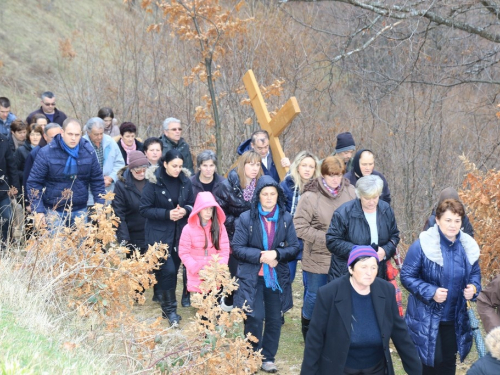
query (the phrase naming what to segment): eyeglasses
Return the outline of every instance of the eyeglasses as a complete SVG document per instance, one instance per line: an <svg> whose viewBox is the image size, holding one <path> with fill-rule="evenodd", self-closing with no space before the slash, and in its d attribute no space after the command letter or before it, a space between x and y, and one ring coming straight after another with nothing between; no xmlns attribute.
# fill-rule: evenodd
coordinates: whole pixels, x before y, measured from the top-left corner
<svg viewBox="0 0 500 375"><path fill-rule="evenodd" d="M55 107L56 105L55 101L54 103L47 103L43 102L44 105L47 106L51 106Z"/></svg>
<svg viewBox="0 0 500 375"><path fill-rule="evenodd" d="M173 129L168 129L171 131L182 131L182 128L171 128Z"/></svg>
<svg viewBox="0 0 500 375"><path fill-rule="evenodd" d="M140 166L142 167L138 167L131 169L136 173L144 173L146 171L147 167L148 166Z"/></svg>

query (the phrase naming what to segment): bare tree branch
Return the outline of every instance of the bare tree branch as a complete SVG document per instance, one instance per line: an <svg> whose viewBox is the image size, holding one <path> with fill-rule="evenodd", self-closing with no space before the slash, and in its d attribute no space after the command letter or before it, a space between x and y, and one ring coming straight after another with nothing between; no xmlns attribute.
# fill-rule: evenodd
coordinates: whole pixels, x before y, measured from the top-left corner
<svg viewBox="0 0 500 375"><path fill-rule="evenodd" d="M399 5L389 5L373 1L349 0L282 0L282 3L297 2L314 2L325 1L344 3L352 5L372 12L390 18L402 20L423 17L437 24L464 31L495 43L500 43L500 34L486 31L486 27L477 26L448 16L444 16L437 13L426 8L422 9L417 9L416 7L407 5L403 6ZM498 18L498 6L490 0L485 0L481 2L485 6L488 11L492 13Z"/></svg>

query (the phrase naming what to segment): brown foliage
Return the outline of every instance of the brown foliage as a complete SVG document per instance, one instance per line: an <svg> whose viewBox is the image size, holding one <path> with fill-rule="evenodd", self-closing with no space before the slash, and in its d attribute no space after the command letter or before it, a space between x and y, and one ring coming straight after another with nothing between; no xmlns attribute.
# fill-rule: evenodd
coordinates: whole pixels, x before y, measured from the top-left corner
<svg viewBox="0 0 500 375"><path fill-rule="evenodd" d="M500 205L500 171L492 169L485 172L480 170L463 155L461 159L466 167L467 173L463 182L459 195L468 210L469 218L474 229L474 237L481 249L480 264L483 279L486 283L500 272Z"/></svg>

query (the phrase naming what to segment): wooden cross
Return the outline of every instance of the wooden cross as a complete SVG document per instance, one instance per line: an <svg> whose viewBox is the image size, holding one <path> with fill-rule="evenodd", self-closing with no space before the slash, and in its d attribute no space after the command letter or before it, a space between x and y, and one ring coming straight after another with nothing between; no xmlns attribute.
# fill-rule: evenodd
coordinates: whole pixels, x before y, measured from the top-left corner
<svg viewBox="0 0 500 375"><path fill-rule="evenodd" d="M278 137L300 112L298 103L295 97L291 97L283 106L275 116L271 119L264 100L252 70L250 70L243 76L243 81L259 123L262 129L269 133L269 142L274 162L281 180L284 179L289 168L283 168L281 165L281 159L285 156Z"/></svg>

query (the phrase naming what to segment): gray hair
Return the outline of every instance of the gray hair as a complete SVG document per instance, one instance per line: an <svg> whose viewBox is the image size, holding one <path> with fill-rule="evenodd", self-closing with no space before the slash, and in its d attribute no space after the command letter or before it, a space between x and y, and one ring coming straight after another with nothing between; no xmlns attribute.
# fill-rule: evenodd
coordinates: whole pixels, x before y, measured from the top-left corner
<svg viewBox="0 0 500 375"><path fill-rule="evenodd" d="M54 93L49 91L48 91L41 93L41 100L45 100L43 99L47 98L51 99L55 97Z"/></svg>
<svg viewBox="0 0 500 375"><path fill-rule="evenodd" d="M84 127L84 131L87 132L91 132L93 128L102 129L106 128L105 127L105 123L104 122L101 118L97 117L93 117L88 120Z"/></svg>
<svg viewBox="0 0 500 375"><path fill-rule="evenodd" d="M168 117L170 118L166 118L163 123L163 130L169 130L169 124L172 123L179 123L180 125L181 121L180 120L172 117Z"/></svg>
<svg viewBox="0 0 500 375"><path fill-rule="evenodd" d="M355 192L358 198L372 198L380 196L382 192L384 183L382 179L378 176L373 174L359 178L356 184Z"/></svg>
<svg viewBox="0 0 500 375"><path fill-rule="evenodd" d="M45 135L47 135L49 130L54 129L52 128L57 128L61 129L62 128L59 124L52 122L45 126L44 131Z"/></svg>
<svg viewBox="0 0 500 375"><path fill-rule="evenodd" d="M217 164L217 157L215 153L211 150L203 150L197 157L197 167L200 168L201 164L206 161L212 160L215 163L213 164Z"/></svg>

